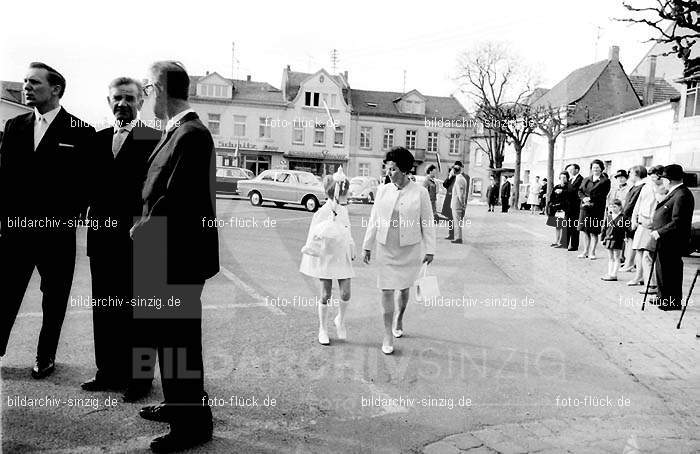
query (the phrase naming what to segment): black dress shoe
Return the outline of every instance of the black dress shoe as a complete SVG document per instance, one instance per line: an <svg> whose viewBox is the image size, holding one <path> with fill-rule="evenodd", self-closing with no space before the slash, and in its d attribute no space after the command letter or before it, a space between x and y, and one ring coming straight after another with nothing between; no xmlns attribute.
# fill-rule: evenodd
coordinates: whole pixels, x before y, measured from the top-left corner
<svg viewBox="0 0 700 454"><path fill-rule="evenodd" d="M452 240L455 238L452 236L447 236L449 237L445 237L445 240Z"/></svg>
<svg viewBox="0 0 700 454"><path fill-rule="evenodd" d="M153 440L150 445L150 449L156 453L166 453L175 452L191 448L206 443L212 439L213 429L211 419L195 429L190 428L177 428L172 425L169 433L163 436L158 437Z"/></svg>
<svg viewBox="0 0 700 454"><path fill-rule="evenodd" d="M122 398L123 402L127 403L131 403L136 402L144 398L149 395L152 386L150 381L144 384L139 383L139 384L130 383L127 388Z"/></svg>
<svg viewBox="0 0 700 454"><path fill-rule="evenodd" d="M677 304L675 305L664 304L660 304L656 307L660 310L665 311L678 311L682 310L682 306Z"/></svg>
<svg viewBox="0 0 700 454"><path fill-rule="evenodd" d="M158 422L169 422L168 409L165 404L155 405L147 406L143 407L139 412L139 416L147 420Z"/></svg>
<svg viewBox="0 0 700 454"><path fill-rule="evenodd" d="M577 247L576 249L570 247L566 250L573 252L577 252L578 251Z"/></svg>
<svg viewBox="0 0 700 454"><path fill-rule="evenodd" d="M31 374L34 379L42 379L49 376L54 372L55 368L55 363L53 358L37 358L34 366L32 370Z"/></svg>
<svg viewBox="0 0 700 454"><path fill-rule="evenodd" d="M451 243L456 244L461 244L463 243L462 239L455 239L451 241Z"/></svg>

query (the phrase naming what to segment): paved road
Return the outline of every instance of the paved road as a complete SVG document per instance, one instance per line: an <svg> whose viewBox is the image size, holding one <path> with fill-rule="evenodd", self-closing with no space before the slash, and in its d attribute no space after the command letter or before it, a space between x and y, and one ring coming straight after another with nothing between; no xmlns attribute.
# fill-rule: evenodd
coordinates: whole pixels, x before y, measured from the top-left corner
<svg viewBox="0 0 700 454"><path fill-rule="evenodd" d="M540 217L522 213L487 213L485 207L469 207L465 245L457 246L440 239L433 272L439 276L443 298L440 306L427 307L412 301L405 320L406 336L396 342L396 354L388 357L380 353L382 323L374 267L356 263L348 321L349 338L326 347L317 344L315 306L318 284L297 272L310 214L298 208L253 207L245 200L219 199L222 272L207 283L204 298L204 336L206 387L214 404L215 440L195 452L337 452L564 452L696 452L700 447L698 412L700 397L699 345L700 309L692 304L683 329L675 330L676 313L663 313L653 308L639 311L639 295L622 283L602 283L605 261L578 261L573 253L548 248L553 233ZM165 427L137 418L138 404L104 405L114 394L80 392L79 384L93 374L91 312L76 303L89 296L89 274L82 235L73 290L75 304L66 319L54 376L38 383L28 376L41 318L37 275L31 283L2 366L2 443L4 452L147 452L148 441ZM360 245L370 206L350 205L354 240ZM24 398L48 397L54 405L39 407L16 406ZM149 398L154 402L162 399L159 384ZM700 259L690 258L686 268L698 266Z"/></svg>

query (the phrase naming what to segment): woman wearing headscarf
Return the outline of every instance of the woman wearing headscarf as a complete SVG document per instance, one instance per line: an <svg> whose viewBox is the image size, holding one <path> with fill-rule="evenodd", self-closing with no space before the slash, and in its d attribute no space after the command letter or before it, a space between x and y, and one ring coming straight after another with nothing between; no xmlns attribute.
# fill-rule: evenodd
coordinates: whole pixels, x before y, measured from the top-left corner
<svg viewBox="0 0 700 454"><path fill-rule="evenodd" d="M386 154L385 162L392 182L382 186L379 190L370 214L369 224L363 241L364 263L369 264L373 248L378 266L377 273L377 286L381 291L381 297L385 330L381 351L386 354L393 353L393 337L400 338L403 334L403 317L409 298L409 288L416 280L423 263L430 264L434 257L436 242L436 235L431 204L428 192L425 188L411 181L408 175L414 165L414 158L410 151L402 147L396 147ZM394 318L394 302L397 291L399 295L399 313Z"/></svg>
<svg viewBox="0 0 700 454"><path fill-rule="evenodd" d="M607 196L610 190L611 185L610 181L604 173L605 165L601 160L595 159L590 166L590 175L583 180L579 189L578 193L581 205L578 229L583 234L584 242L584 250L577 258L587 258L594 260L597 258L595 254L598 241L604 222Z"/></svg>

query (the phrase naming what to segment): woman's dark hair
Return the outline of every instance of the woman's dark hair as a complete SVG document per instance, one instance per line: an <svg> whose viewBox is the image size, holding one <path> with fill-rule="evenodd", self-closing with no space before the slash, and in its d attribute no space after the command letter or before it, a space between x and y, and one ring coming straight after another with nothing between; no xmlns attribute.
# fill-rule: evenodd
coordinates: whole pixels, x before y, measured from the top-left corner
<svg viewBox="0 0 700 454"><path fill-rule="evenodd" d="M428 174L437 167L433 164L431 164L427 167L426 172L426 174Z"/></svg>
<svg viewBox="0 0 700 454"><path fill-rule="evenodd" d="M564 171L563 171L561 172L560 172L559 176L563 176L562 175L566 176L567 182L568 182L570 178L569 179L569 175L568 172Z"/></svg>
<svg viewBox="0 0 700 454"><path fill-rule="evenodd" d="M656 165L654 166L653 166L648 169L648 173L649 175L653 174L658 175L662 175L664 167L665 166L660 165Z"/></svg>
<svg viewBox="0 0 700 454"><path fill-rule="evenodd" d="M394 147L387 153L385 158L384 163L391 161L395 163L400 171L404 173L409 173L413 168L414 162L415 160L412 153L403 147Z"/></svg>
<svg viewBox="0 0 700 454"><path fill-rule="evenodd" d="M600 168L600 169L602 173L605 169L605 165L602 161L598 159L594 159L591 163L589 168L591 171L594 164L598 164Z"/></svg>

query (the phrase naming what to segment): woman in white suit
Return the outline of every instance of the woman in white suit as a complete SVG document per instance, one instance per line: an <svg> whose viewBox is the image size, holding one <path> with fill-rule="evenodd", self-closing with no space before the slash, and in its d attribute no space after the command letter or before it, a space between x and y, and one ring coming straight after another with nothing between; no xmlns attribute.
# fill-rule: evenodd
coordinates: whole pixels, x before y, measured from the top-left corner
<svg viewBox="0 0 700 454"><path fill-rule="evenodd" d="M393 354L393 337L402 337L402 321L409 297L409 288L417 279L422 263L431 263L434 257L436 242L436 233L431 202L426 189L410 180L409 175L414 163L413 155L404 147L396 147L386 154L385 162L391 182L382 186L378 192L370 215L369 224L363 241L364 263L370 264L371 249L376 249L376 256L379 267L377 274L377 286L381 290L385 332L382 347L383 354ZM400 294L398 316L394 319L394 303L396 290Z"/></svg>

